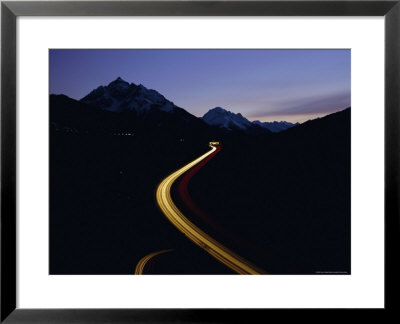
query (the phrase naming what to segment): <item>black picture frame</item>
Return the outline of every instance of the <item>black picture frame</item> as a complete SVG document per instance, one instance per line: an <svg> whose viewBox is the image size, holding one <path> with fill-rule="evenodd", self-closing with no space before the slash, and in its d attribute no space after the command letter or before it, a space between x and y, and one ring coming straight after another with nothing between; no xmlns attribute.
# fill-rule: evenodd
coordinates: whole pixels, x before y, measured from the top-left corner
<svg viewBox="0 0 400 324"><path fill-rule="evenodd" d="M16 20L18 16L384 16L385 20L385 309L367 313L370 318L374 316L380 320L390 312L395 312L397 307L396 296L398 286L399 266L395 264L399 254L399 185L400 177L399 170L400 144L399 140L400 118L399 110L400 96L400 0L344 1L327 0L303 1L268 0L264 1L94 1L87 2L65 1L2 1L1 6L1 284L0 321L7 323L147 323L212 323L233 322L250 323L267 321L270 314L279 312L282 317L282 310L258 309L83 309L16 309L16 302L16 171L16 131ZM321 310L293 310L303 317L308 317L312 311L322 317Z"/></svg>

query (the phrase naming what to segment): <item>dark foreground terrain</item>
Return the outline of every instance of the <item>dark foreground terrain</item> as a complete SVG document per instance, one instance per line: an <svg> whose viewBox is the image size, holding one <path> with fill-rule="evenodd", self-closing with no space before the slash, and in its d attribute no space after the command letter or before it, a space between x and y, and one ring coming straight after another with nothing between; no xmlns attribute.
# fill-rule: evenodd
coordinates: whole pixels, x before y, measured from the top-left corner
<svg viewBox="0 0 400 324"><path fill-rule="evenodd" d="M182 254L181 261L187 273L218 271L226 271L221 265L207 256L200 256L204 253L195 247L173 227L158 209L154 196L156 187L161 179L182 165L182 161L190 161L203 151L204 147L195 148L180 142L174 143L138 143L134 138L119 136L100 137L71 135L53 133L51 137L50 204L50 274L132 274L138 261L151 252L168 248L176 249L170 255L173 259ZM198 255L198 267L192 269L195 263L188 258L189 252L193 247ZM172 264L168 271L176 272L181 270Z"/></svg>
<svg viewBox="0 0 400 324"><path fill-rule="evenodd" d="M222 150L194 176L189 185L189 190L194 202L213 220L211 224L188 214L192 221L236 252L271 273L290 274L311 274L321 272L337 272L350 273L350 109L297 126L277 134L250 135L238 132L228 133L194 124L179 132L171 121L167 129L158 123L164 120L162 115L150 121L133 135L118 135L118 122L107 131L97 132L85 126L84 121L93 117L89 114L84 118L69 121L70 124L84 122L71 129L52 125L50 133L50 274L132 274L138 261L147 254L168 248L174 251L159 256L147 267L150 273L204 274L215 273L233 273L192 243L172 225L159 210L155 201L155 188L164 177L208 150L208 140L221 140ZM100 114L98 123L106 125L107 116ZM59 120L69 118L58 114ZM127 134L135 130L125 129ZM178 205L183 203L176 197Z"/></svg>
<svg viewBox="0 0 400 324"><path fill-rule="evenodd" d="M298 126L269 138L237 138L224 141L222 151L194 176L189 186L192 198L213 221L213 227L199 219L198 223L225 241L233 250L246 257L270 273L304 274L315 273L350 273L350 109L336 114Z"/></svg>

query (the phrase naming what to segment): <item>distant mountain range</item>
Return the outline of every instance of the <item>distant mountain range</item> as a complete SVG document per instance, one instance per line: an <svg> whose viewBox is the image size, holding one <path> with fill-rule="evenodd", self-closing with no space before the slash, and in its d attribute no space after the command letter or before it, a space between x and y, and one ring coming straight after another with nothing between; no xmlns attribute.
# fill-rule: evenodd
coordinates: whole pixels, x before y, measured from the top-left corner
<svg viewBox="0 0 400 324"><path fill-rule="evenodd" d="M276 121L272 122L265 122L255 121L251 122L239 113L236 114L220 107L218 107L209 110L202 118L207 124L216 126L230 130L242 130L246 131L250 128L257 126L264 128L272 132L279 132L287 129L294 126L298 125L298 123L295 124L288 122L283 121L279 122Z"/></svg>
<svg viewBox="0 0 400 324"><path fill-rule="evenodd" d="M50 95L50 122L53 127L79 131L108 133L121 131L136 132L141 130L146 133L154 129L161 133L170 132L183 135L193 132L198 132L217 136L221 134L239 132L254 135L259 135L280 132L298 125L284 121L267 122L255 121L251 122L239 113L236 114L220 107L210 109L203 117L199 118L177 106L155 90L149 89L140 84L128 83L119 77L106 86L99 86L81 99L75 100L64 95Z"/></svg>

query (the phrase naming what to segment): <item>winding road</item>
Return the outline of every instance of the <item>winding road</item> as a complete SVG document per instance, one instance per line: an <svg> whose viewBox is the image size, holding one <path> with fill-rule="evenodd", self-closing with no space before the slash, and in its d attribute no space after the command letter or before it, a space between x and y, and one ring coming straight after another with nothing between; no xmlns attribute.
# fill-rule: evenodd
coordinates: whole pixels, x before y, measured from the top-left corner
<svg viewBox="0 0 400 324"><path fill-rule="evenodd" d="M207 152L165 178L159 185L156 192L156 199L159 206L164 214L172 224L192 241L206 251L216 259L224 264L239 274L261 274L265 272L230 250L226 247L215 240L187 219L174 203L171 196L171 189L173 184L179 177L212 154L217 150L217 146L213 145L210 145L211 149Z"/></svg>
<svg viewBox="0 0 400 324"><path fill-rule="evenodd" d="M172 249L165 249L167 250L163 250L151 253L142 258L137 264L135 270L134 274L137 275L142 275L144 271L144 269L149 260L150 260L154 257L161 254L173 251Z"/></svg>

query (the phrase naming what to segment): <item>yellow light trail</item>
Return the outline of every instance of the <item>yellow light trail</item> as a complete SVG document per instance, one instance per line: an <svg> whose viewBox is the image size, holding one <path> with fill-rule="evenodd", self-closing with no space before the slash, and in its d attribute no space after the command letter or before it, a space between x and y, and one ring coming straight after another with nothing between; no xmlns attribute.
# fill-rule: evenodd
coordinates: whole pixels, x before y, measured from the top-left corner
<svg viewBox="0 0 400 324"><path fill-rule="evenodd" d="M173 251L172 249L165 249L167 250L163 250L151 253L142 258L137 264L135 270L134 274L137 275L142 275L145 267L148 261L154 257L161 254L168 252Z"/></svg>
<svg viewBox="0 0 400 324"><path fill-rule="evenodd" d="M156 199L159 206L163 213L173 225L191 240L215 258L239 274L261 274L265 272L252 264L248 261L231 251L226 247L216 241L186 218L173 202L170 191L173 184L179 177L194 166L210 155L216 150L216 146L211 145L211 150L201 156L165 178L159 185L156 192Z"/></svg>

